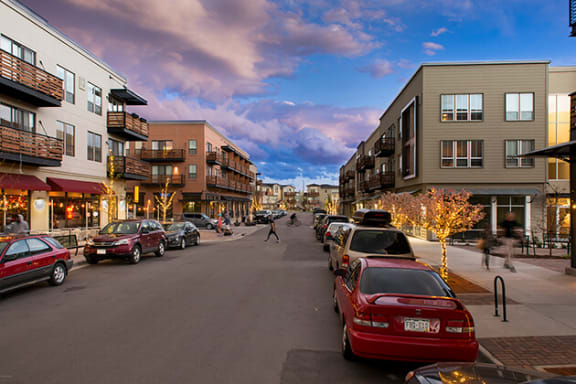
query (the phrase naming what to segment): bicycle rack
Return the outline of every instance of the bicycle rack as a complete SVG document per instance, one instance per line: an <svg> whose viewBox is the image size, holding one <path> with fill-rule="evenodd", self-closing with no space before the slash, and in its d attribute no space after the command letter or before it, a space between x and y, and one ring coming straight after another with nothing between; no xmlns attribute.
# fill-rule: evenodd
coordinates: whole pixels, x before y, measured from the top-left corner
<svg viewBox="0 0 576 384"><path fill-rule="evenodd" d="M505 283L503 278L499 275L494 278L494 291L495 311L494 316L499 318L498 307L498 281L502 282L501 283L502 291L502 296L503 318L502 322L507 322L506 300L506 296Z"/></svg>

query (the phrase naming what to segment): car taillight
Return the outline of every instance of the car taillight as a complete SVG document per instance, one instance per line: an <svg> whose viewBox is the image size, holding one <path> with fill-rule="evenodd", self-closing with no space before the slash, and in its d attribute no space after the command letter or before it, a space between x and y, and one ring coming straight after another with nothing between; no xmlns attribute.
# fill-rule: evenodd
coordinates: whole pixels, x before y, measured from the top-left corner
<svg viewBox="0 0 576 384"><path fill-rule="evenodd" d="M365 313L357 312L352 322L358 325L369 327L382 328L388 328L389 326L388 318L386 316L378 315L372 315L369 313Z"/></svg>
<svg viewBox="0 0 576 384"><path fill-rule="evenodd" d="M474 328L473 323L463 320L448 320L446 324L446 332L453 333L463 334L464 333L470 333L474 332Z"/></svg>
<svg viewBox="0 0 576 384"><path fill-rule="evenodd" d="M327 229L327 225L326 223L323 227L324 231L325 230Z"/></svg>
<svg viewBox="0 0 576 384"><path fill-rule="evenodd" d="M331 236L331 233L329 232L327 232L326 235L327 238Z"/></svg>
<svg viewBox="0 0 576 384"><path fill-rule="evenodd" d="M349 256L345 254L344 254L342 258L342 268L348 268L349 264Z"/></svg>

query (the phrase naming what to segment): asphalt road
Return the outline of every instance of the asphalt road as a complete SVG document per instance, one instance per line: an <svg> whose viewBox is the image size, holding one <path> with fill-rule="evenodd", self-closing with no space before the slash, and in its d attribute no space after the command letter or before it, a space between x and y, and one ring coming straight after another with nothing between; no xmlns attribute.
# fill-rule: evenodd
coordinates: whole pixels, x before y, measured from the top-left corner
<svg viewBox="0 0 576 384"><path fill-rule="evenodd" d="M262 230L237 241L207 244L169 252L162 258L147 256L136 266L117 261L104 262L72 272L62 287L51 287L41 284L9 294L0 299L0 383L84 384L97 383L270 383L293 384L324 383L400 383L405 375L414 365L373 361L347 362L340 355L341 325L331 305L333 275L327 269L326 255L310 229L311 215L300 215L304 224L297 228L286 227L286 218L277 222L281 243L264 242L266 231Z"/></svg>

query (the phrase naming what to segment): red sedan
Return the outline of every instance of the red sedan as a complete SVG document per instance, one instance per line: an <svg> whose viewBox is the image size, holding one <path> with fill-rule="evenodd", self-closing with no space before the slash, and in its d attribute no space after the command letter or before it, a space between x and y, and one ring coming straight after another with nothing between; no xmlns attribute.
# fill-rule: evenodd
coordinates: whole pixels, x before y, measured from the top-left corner
<svg viewBox="0 0 576 384"><path fill-rule="evenodd" d="M475 361L478 351L478 343L475 338L474 323L471 315L440 276L428 266L411 259L403 259L367 257L356 259L346 271L340 270L335 281L333 301L335 310L340 314L343 326L342 333L342 354L347 359L353 359L355 356L390 360L434 362L443 361Z"/></svg>

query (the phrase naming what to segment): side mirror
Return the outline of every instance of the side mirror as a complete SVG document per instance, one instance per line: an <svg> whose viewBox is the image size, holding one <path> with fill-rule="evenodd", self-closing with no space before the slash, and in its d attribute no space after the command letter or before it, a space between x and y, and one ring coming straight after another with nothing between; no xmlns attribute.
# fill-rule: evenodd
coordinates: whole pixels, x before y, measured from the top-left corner
<svg viewBox="0 0 576 384"><path fill-rule="evenodd" d="M336 269L334 272L335 275L338 276L345 277L346 273L346 270L342 269Z"/></svg>

